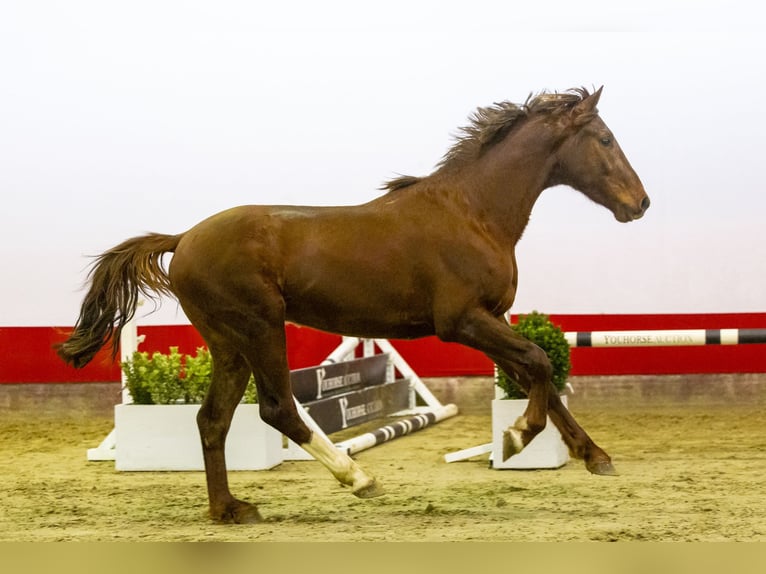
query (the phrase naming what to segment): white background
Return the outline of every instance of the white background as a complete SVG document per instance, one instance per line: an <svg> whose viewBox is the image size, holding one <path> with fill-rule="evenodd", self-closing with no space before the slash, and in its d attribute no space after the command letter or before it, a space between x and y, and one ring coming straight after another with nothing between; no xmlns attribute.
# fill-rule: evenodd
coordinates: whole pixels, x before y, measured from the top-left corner
<svg viewBox="0 0 766 574"><path fill-rule="evenodd" d="M652 206L643 220L625 225L568 187L545 191L519 246L520 286L514 313L536 309L549 313L734 312L766 310L764 239L764 135L766 131L766 46L763 9L757 2L648 0L630 3L591 0L531 2L499 1L276 2L54 1L12 0L0 3L0 325L71 325L77 316L88 257L147 230L176 234L218 210L244 203L356 204L378 195L380 183L399 174L428 175L474 109L503 99L522 103L530 92L605 85L599 108L651 195ZM187 322L174 302L167 302L143 323L167 324Z"/></svg>

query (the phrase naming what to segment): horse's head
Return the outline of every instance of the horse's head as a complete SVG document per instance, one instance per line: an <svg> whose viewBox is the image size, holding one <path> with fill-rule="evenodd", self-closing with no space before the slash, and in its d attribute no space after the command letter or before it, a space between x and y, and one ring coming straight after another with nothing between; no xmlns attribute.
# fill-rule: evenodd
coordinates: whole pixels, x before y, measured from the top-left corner
<svg viewBox="0 0 766 574"><path fill-rule="evenodd" d="M624 155L613 134L599 116L596 108L602 88L594 93L586 96L557 119L562 130L563 142L558 149L556 167L553 175L554 183L568 185L580 191L597 203L610 209L619 222L628 222L642 217L650 205L650 201L639 178Z"/></svg>

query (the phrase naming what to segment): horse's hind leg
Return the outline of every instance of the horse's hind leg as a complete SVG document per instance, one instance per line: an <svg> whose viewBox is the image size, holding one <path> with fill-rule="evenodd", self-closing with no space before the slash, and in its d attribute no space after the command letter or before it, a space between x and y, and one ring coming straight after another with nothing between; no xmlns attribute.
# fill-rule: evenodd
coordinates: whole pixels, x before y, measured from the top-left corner
<svg viewBox="0 0 766 574"><path fill-rule="evenodd" d="M262 521L255 505L234 498L229 489L225 455L225 442L234 412L243 395L251 374L250 368L243 356L234 350L220 344L210 344L210 350L213 363L213 371L210 389L197 415L197 421L201 439L207 481L210 515L213 520L220 522L249 523Z"/></svg>
<svg viewBox="0 0 766 574"><path fill-rule="evenodd" d="M365 471L345 453L340 451L328 440L324 437L312 432L301 418L295 405L291 389L286 354L284 322L280 320L270 327L262 324L252 333L247 353L248 361L252 366L257 386L260 415L263 420L295 442L330 470L341 484L351 487L353 494L361 498L369 498L383 494L383 490L372 476Z"/></svg>

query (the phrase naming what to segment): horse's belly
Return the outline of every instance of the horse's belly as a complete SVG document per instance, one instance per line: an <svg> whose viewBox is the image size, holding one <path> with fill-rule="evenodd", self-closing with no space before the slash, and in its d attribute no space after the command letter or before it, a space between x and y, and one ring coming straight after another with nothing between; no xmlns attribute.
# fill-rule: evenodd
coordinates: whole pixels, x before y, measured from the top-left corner
<svg viewBox="0 0 766 574"><path fill-rule="evenodd" d="M366 320L350 321L329 321L322 319L305 321L289 319L289 322L299 325L316 329L323 331L340 335L357 337L369 339L414 339L434 335L433 326L425 324L385 324L378 322Z"/></svg>
<svg viewBox="0 0 766 574"><path fill-rule="evenodd" d="M321 298L305 297L299 300L286 299L286 318L290 322L338 334L368 338L390 338L409 339L431 335L434 331L432 322L426 311L415 308L403 309L396 305L376 304L375 297L368 293L367 299L351 300L342 296L338 297Z"/></svg>

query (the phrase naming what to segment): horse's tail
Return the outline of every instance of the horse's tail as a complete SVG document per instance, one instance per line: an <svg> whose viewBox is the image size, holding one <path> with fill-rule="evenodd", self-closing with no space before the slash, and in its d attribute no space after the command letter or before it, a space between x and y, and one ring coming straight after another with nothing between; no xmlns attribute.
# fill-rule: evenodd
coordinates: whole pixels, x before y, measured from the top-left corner
<svg viewBox="0 0 766 574"><path fill-rule="evenodd" d="M90 287L82 303L80 314L73 331L67 340L56 346L58 355L66 362L79 369L91 361L99 350L111 342L113 358L117 355L121 330L134 315L141 292L150 299L155 299L160 294L173 295L169 277L162 261L163 254L175 251L182 235L149 234L127 240L97 257L94 262L88 275Z"/></svg>

